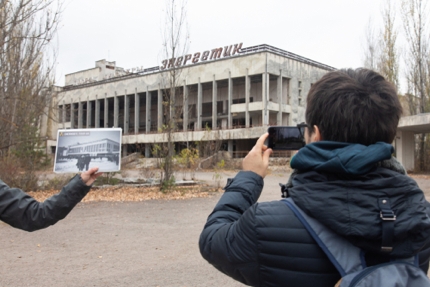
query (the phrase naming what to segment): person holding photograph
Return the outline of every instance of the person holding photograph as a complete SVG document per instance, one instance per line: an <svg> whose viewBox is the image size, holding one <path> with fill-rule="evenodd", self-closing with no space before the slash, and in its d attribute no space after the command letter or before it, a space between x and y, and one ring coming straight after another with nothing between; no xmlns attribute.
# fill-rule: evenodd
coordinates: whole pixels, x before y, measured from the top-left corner
<svg viewBox="0 0 430 287"><path fill-rule="evenodd" d="M86 171L73 177L67 185L62 188L61 192L49 198L43 202L39 202L20 189L16 188L12 188L0 180L0 220L16 228L28 231L33 231L45 228L50 226L65 218L68 214L86 195L90 190L93 183L102 173L98 171L98 167L94 167Z"/></svg>

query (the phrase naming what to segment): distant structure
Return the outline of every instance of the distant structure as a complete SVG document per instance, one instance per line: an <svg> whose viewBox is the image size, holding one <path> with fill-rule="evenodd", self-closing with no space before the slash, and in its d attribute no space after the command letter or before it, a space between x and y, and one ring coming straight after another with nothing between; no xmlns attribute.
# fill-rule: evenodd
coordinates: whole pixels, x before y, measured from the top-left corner
<svg viewBox="0 0 430 287"><path fill-rule="evenodd" d="M95 156L96 157L101 155L106 154L114 153L119 151L119 143L115 141L108 139L103 139L84 143L78 143L69 146L68 151L68 155L78 155L87 154L91 156Z"/></svg>
<svg viewBox="0 0 430 287"><path fill-rule="evenodd" d="M174 65L180 69L180 99L176 102L184 109L181 118L177 120L180 131L174 134L175 147L178 151L192 142L210 140L222 140L222 150L228 151L234 157L242 157L254 145L257 138L266 131L268 126L279 125L295 125L303 121L307 94L312 84L335 68L268 45L261 45L243 48L242 43L186 55L175 59L162 61L160 66L144 69L140 67L127 70L117 67L115 62L103 60L97 61L94 68L66 75L65 86L59 89L55 102L57 123L49 123L51 134L47 143L53 152L56 146L56 130L67 128L104 128L117 127L122 128L122 149L124 154L138 151L151 158L151 144L165 142L165 135L159 132L164 123L162 97L163 90L169 88L166 84L169 70Z"/></svg>

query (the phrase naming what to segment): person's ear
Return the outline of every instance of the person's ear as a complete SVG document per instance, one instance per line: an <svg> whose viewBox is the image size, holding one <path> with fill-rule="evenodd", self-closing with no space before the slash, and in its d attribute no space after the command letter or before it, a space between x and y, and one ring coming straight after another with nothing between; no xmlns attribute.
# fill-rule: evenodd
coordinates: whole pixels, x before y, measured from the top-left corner
<svg viewBox="0 0 430 287"><path fill-rule="evenodd" d="M314 125L313 127L313 131L311 135L311 142L317 142L322 140L322 139L318 126Z"/></svg>

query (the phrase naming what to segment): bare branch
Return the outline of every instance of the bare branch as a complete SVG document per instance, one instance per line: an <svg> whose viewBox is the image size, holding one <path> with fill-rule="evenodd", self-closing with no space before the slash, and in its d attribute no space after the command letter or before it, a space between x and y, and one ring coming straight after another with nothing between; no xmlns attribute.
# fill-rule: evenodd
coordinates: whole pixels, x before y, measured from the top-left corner
<svg viewBox="0 0 430 287"><path fill-rule="evenodd" d="M61 13L62 5L61 0L17 0L15 1L0 1L0 99L2 103L0 107L0 117L4 123L0 127L1 136L0 141L0 147L5 150L1 154L7 154L13 150L22 154L31 153L40 142L39 131L39 125L41 116L46 113L45 109L51 103L51 95L49 87L54 81L53 66L54 60L48 61L47 53L55 58L55 53L51 52L51 43L55 36ZM5 124L5 119L9 124Z"/></svg>

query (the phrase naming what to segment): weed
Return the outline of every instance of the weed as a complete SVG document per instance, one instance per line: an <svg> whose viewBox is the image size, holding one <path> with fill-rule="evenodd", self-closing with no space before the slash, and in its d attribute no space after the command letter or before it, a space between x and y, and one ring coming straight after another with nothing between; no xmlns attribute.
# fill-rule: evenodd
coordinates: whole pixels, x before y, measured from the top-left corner
<svg viewBox="0 0 430 287"><path fill-rule="evenodd" d="M196 169L199 157L199 150L194 148L184 148L186 149L182 149L180 153L176 156L175 157L176 162L178 163L181 170L183 174L183 179L186 180L187 171L191 170L193 171ZM193 178L194 176L194 172L190 172L190 177Z"/></svg>
<svg viewBox="0 0 430 287"><path fill-rule="evenodd" d="M175 185L175 179L173 175L169 180L162 181L160 186L160 190L161 192L166 193L171 190Z"/></svg>
<svg viewBox="0 0 430 287"><path fill-rule="evenodd" d="M213 180L215 180L219 189L220 186L220 182L222 178L222 177L220 172L224 169L225 165L225 161L223 159L217 163L215 168L214 169Z"/></svg>
<svg viewBox="0 0 430 287"><path fill-rule="evenodd" d="M121 180L117 178L113 177L118 173L114 172L106 172L95 181L94 185L98 186L105 185L115 185L121 182Z"/></svg>
<svg viewBox="0 0 430 287"><path fill-rule="evenodd" d="M41 187L41 189L46 190L61 190L70 180L71 179L70 176L66 175L60 175L62 176L57 176L51 179L44 183Z"/></svg>

